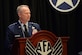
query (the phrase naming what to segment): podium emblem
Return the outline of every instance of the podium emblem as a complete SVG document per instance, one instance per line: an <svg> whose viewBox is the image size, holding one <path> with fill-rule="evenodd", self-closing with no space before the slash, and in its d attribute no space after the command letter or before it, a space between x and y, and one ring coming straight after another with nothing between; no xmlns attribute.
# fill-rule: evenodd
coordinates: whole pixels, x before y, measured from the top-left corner
<svg viewBox="0 0 82 55"><path fill-rule="evenodd" d="M60 37L59 36L55 42L52 38L55 38L52 36L53 37L49 36L45 35L47 34L43 35L45 34L40 34L40 36L39 38L36 34L36 37L29 39L26 40L26 48L25 46L26 54L29 55L62 55L63 49L62 41ZM44 37L44 38L43 39L43 37ZM33 40L34 39L36 40Z"/></svg>

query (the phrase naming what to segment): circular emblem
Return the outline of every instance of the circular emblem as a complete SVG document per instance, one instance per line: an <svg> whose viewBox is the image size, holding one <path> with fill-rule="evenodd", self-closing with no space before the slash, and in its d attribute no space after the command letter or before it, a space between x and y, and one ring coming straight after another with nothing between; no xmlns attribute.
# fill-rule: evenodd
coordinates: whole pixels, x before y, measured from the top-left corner
<svg viewBox="0 0 82 55"><path fill-rule="evenodd" d="M77 7L80 1L81 0L49 0L50 4L57 10L61 12L67 12L71 11Z"/></svg>

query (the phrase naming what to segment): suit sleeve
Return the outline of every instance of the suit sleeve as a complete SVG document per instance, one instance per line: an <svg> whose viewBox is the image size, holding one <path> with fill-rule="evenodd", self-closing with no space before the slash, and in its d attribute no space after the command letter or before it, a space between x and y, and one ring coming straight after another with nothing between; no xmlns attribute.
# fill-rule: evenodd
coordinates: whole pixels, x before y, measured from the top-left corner
<svg viewBox="0 0 82 55"><path fill-rule="evenodd" d="M5 47L6 55L10 55L11 53L12 46L15 38L14 39L14 35L12 31L8 28L7 28L5 41Z"/></svg>

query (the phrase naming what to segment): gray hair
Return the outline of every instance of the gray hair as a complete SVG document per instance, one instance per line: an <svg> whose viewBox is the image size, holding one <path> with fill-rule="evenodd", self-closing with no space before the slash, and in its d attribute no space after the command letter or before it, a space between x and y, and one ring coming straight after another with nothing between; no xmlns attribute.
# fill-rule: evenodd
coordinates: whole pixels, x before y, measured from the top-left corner
<svg viewBox="0 0 82 55"><path fill-rule="evenodd" d="M29 9L29 6L27 5L19 5L17 8L17 14L19 12L22 7L28 7Z"/></svg>

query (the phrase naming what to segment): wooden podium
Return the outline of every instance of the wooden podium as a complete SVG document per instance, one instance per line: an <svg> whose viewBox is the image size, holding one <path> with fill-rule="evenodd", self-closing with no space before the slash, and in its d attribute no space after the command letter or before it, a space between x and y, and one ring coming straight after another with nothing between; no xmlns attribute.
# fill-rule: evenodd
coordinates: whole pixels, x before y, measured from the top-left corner
<svg viewBox="0 0 82 55"><path fill-rule="evenodd" d="M42 30L40 31L29 38L16 38L16 40L13 46L12 52L13 54L11 55L26 55L25 51L26 41L27 39L30 40L30 41L35 47L36 48L38 42L42 40L46 40L50 41L50 42L53 47L56 41L57 41L58 37L56 37L56 35L50 32L45 30ZM63 51L62 55L67 55L67 42L69 38L70 37L65 36L67 37L61 37L63 45Z"/></svg>

